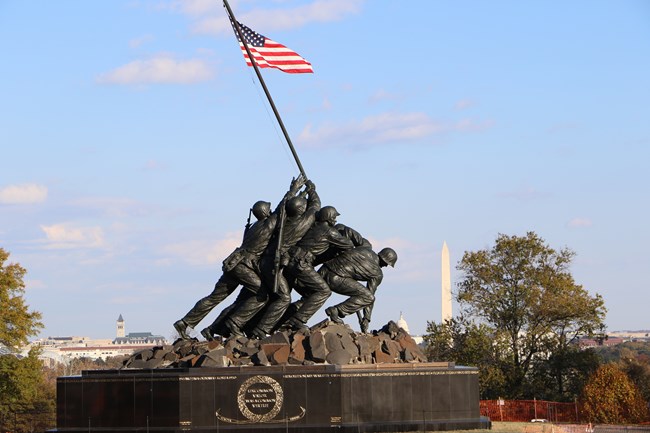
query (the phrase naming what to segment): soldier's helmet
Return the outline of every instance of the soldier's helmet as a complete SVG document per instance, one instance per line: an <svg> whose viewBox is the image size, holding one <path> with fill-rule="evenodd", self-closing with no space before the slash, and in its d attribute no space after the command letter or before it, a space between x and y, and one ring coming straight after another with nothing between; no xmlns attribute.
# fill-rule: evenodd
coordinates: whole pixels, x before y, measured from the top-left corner
<svg viewBox="0 0 650 433"><path fill-rule="evenodd" d="M383 248L378 254L378 255L386 264L391 266L393 268L397 260L397 253L391 248Z"/></svg>
<svg viewBox="0 0 650 433"><path fill-rule="evenodd" d="M340 215L336 209L332 206L325 206L320 209L316 216L316 220L320 222L328 222L332 225L336 224L336 217Z"/></svg>
<svg viewBox="0 0 650 433"><path fill-rule="evenodd" d="M257 201L252 208L252 212L255 217L259 220L263 219L267 217L271 214L271 203L264 201Z"/></svg>
<svg viewBox="0 0 650 433"><path fill-rule="evenodd" d="M300 197L293 197L288 200L285 206L288 217L293 217L302 215L305 211L307 207L307 202L304 198Z"/></svg>

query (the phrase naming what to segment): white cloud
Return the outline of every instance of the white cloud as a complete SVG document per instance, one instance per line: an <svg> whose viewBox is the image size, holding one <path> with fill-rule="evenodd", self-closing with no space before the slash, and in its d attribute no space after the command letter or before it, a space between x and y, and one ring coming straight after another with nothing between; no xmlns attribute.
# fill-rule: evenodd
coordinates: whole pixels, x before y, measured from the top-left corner
<svg viewBox="0 0 650 433"><path fill-rule="evenodd" d="M486 130L491 128L494 123L490 120L478 122L472 119L466 119L462 119L453 124L450 129L461 132L478 132Z"/></svg>
<svg viewBox="0 0 650 433"><path fill-rule="evenodd" d="M385 101L397 101L403 99L403 95L398 94L389 92L382 89L380 89L373 94L368 99L369 103L374 104Z"/></svg>
<svg viewBox="0 0 650 433"><path fill-rule="evenodd" d="M141 37L132 39L129 42L129 47L132 48L138 48L146 43L150 42L154 39L152 35L147 34Z"/></svg>
<svg viewBox="0 0 650 433"><path fill-rule="evenodd" d="M298 136L298 142L302 145L309 147L318 147L341 146L348 144L359 145L365 145L397 141L412 140L428 136L443 129L442 125L432 120L425 113L407 113L403 114L384 113L374 116L369 116L359 121L352 121L342 124L325 123L315 130L309 123Z"/></svg>
<svg viewBox="0 0 650 433"><path fill-rule="evenodd" d="M11 185L1 188L0 189L0 204L32 204L44 202L47 198L48 190L46 186L35 184L22 184L20 185Z"/></svg>
<svg viewBox="0 0 650 433"><path fill-rule="evenodd" d="M116 84L120 85L143 84L191 84L206 81L212 78L214 74L211 69L205 61L200 59L181 60L177 60L168 55L163 54L150 59L144 60L137 60L98 76L96 81L101 84Z"/></svg>
<svg viewBox="0 0 650 433"><path fill-rule="evenodd" d="M219 264L236 248L241 244L242 236L242 231L229 233L222 239L214 241L206 240L195 240L167 245L162 248L162 252L184 261L192 265L198 266ZM174 262L167 257L159 261L159 264L164 265Z"/></svg>
<svg viewBox="0 0 650 433"><path fill-rule="evenodd" d="M293 8L275 9L257 9L244 13L235 13L237 20L254 29L263 33L268 31L292 29L302 27L313 22L328 22L341 20L348 16L359 12L365 0L318 0L311 3ZM223 12L214 10L214 8L203 5L203 1L195 0L189 4L196 3L190 7L176 8L180 11L198 19L193 26L193 31L202 34L219 34L232 32L232 28L227 18ZM215 12L214 16L198 17Z"/></svg>
<svg viewBox="0 0 650 433"><path fill-rule="evenodd" d="M567 223L568 227L575 228L580 228L589 227L592 225L592 221L590 219L577 217L578 218L574 218Z"/></svg>
<svg viewBox="0 0 650 433"><path fill-rule="evenodd" d="M210 13L215 13L223 10L222 2L216 2L212 0L175 0L170 4L168 8L175 11L179 11L184 14L192 16L198 16Z"/></svg>
<svg viewBox="0 0 650 433"><path fill-rule="evenodd" d="M478 123L469 119L464 119L454 123L444 123L433 119L424 113L417 112L413 113L384 113L367 117L359 121L357 120L349 121L343 124L325 123L316 129L309 123L300 133L297 140L302 146L315 148L338 146L360 147L391 142L408 142L426 138L436 134L455 131L459 132L478 131L491 127L491 122Z"/></svg>
<svg viewBox="0 0 650 433"><path fill-rule="evenodd" d="M72 225L63 223L46 226L42 224L40 227L45 234L48 248L53 249L91 248L101 248L104 244L104 235L101 227L73 227Z"/></svg>
<svg viewBox="0 0 650 433"><path fill-rule="evenodd" d="M455 107L458 110L462 110L473 107L475 105L474 101L467 99L463 99L456 102Z"/></svg>

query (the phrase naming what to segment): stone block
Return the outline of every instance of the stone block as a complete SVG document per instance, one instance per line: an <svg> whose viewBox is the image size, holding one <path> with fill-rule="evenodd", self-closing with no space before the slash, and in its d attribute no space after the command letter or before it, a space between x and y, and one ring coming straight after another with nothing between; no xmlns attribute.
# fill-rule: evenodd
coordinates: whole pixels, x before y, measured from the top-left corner
<svg viewBox="0 0 650 433"><path fill-rule="evenodd" d="M146 366L145 368L149 369L153 369L157 368L162 364L163 360L162 358L153 358L154 357L151 358L145 362Z"/></svg>
<svg viewBox="0 0 650 433"><path fill-rule="evenodd" d="M251 357L251 361L252 361L254 365L261 366L268 366L271 364L270 363L264 351L265 350L259 350L256 354Z"/></svg>
<svg viewBox="0 0 650 433"><path fill-rule="evenodd" d="M287 343L286 345L282 345L277 348L277 350L273 351L271 355L267 357L272 365L284 365L288 364L288 360L290 353L290 347Z"/></svg>
<svg viewBox="0 0 650 433"><path fill-rule="evenodd" d="M304 362L306 353L305 346L306 335L298 333L294 335L293 340L291 344L291 350L288 361L292 364L301 364Z"/></svg>
<svg viewBox="0 0 650 433"><path fill-rule="evenodd" d="M287 331L280 331L273 333L270 337L268 343L277 344L290 344L290 340Z"/></svg>
<svg viewBox="0 0 650 433"><path fill-rule="evenodd" d="M341 339L337 333L325 331L324 338L326 347L328 352L332 352L344 349Z"/></svg>
<svg viewBox="0 0 650 433"><path fill-rule="evenodd" d="M378 349L374 351L373 356L374 361L378 364L389 363L393 363L394 359L390 354L386 353L380 349Z"/></svg>
<svg viewBox="0 0 650 433"><path fill-rule="evenodd" d="M176 353L172 351L168 352L167 352L163 355L163 359L166 361L168 361L173 362L178 360L179 359L179 355Z"/></svg>
<svg viewBox="0 0 650 433"><path fill-rule="evenodd" d="M329 364L340 365L344 365L349 364L352 358L349 352L343 349L339 349L329 353L326 358L326 360Z"/></svg>
<svg viewBox="0 0 650 433"><path fill-rule="evenodd" d="M310 334L309 340L310 354L312 360L317 363L323 363L326 361L327 353L328 353L323 335L321 331L315 331Z"/></svg>

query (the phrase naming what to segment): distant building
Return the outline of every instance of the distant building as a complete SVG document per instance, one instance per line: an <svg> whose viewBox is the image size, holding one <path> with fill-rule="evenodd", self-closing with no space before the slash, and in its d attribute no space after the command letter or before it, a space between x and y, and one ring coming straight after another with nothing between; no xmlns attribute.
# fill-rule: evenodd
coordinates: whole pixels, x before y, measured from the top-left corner
<svg viewBox="0 0 650 433"><path fill-rule="evenodd" d="M609 339L613 337L621 338L626 341L643 341L650 342L650 330L638 330L634 331L624 330L622 331L616 331L608 332Z"/></svg>
<svg viewBox="0 0 650 433"><path fill-rule="evenodd" d="M61 363L66 364L72 359L79 358L101 359L105 360L110 357L128 355L132 355L135 351L168 344L163 336L155 335L150 332L140 332L125 334L125 321L120 313L117 320L116 335L115 339L91 339L87 337L70 336L66 337L50 337L32 342L22 351L25 355L33 345L41 346L42 352L40 358L47 364Z"/></svg>
<svg viewBox="0 0 650 433"><path fill-rule="evenodd" d="M167 343L163 336L155 335L149 332L139 332L137 333L130 333L127 335L122 337L118 337L113 340L112 344L117 345L163 345Z"/></svg>
<svg viewBox="0 0 650 433"><path fill-rule="evenodd" d="M623 338L613 337L609 337L603 339L579 338L577 342L578 346L582 349L590 348L595 347L604 347L615 346L624 342Z"/></svg>
<svg viewBox="0 0 650 433"><path fill-rule="evenodd" d="M124 337L125 337L125 325L124 320L121 314L120 314L117 321L117 325L116 336L117 338Z"/></svg>
<svg viewBox="0 0 650 433"><path fill-rule="evenodd" d="M402 312L400 312L400 317L398 321L396 322L397 326L405 331L410 334L408 324L404 318ZM411 335L411 336L416 343L416 344L421 345L424 341L422 336L415 336Z"/></svg>

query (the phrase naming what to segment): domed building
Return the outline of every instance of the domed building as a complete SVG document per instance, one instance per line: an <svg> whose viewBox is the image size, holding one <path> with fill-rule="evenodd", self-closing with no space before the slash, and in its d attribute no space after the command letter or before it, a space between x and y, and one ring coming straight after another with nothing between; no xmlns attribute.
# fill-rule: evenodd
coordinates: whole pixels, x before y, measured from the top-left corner
<svg viewBox="0 0 650 433"><path fill-rule="evenodd" d="M410 334L410 332L407 321L405 320L402 312L400 312L400 317L396 322L397 326L407 332L414 340L418 345L422 345L424 341L422 336L415 336Z"/></svg>

